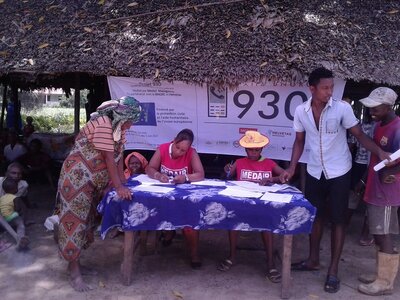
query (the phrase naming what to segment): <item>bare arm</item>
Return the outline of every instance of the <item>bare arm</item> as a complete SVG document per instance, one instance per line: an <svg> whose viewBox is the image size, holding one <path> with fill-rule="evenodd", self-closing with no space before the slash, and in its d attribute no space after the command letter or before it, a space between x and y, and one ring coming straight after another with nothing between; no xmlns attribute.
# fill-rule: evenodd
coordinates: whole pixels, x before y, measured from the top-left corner
<svg viewBox="0 0 400 300"><path fill-rule="evenodd" d="M286 172L281 174L280 179L281 182L286 182L290 180L293 176L295 172L298 162L304 150L305 141L305 137L306 133L304 132L296 132L295 140L293 144L293 148L292 152L290 165Z"/></svg>
<svg viewBox="0 0 400 300"><path fill-rule="evenodd" d="M196 150L193 150L193 155L191 161L193 172L192 174L188 174L189 181L200 181L204 179L205 175L204 169L202 163L198 154Z"/></svg>
<svg viewBox="0 0 400 300"><path fill-rule="evenodd" d="M112 184L116 190L118 196L123 199L127 200L131 200L132 196L130 191L127 187L123 186L119 173L119 166L116 165L114 158L114 154L113 152L105 151L101 151L101 153L105 160L109 176L111 178Z"/></svg>
<svg viewBox="0 0 400 300"><path fill-rule="evenodd" d="M388 153L384 151L368 136L363 132L360 125L359 124L355 126L354 126L349 129L350 133L357 139L362 146L379 157L380 160L388 159L389 162L390 160L390 153Z"/></svg>
<svg viewBox="0 0 400 300"><path fill-rule="evenodd" d="M169 179L167 175L159 172L161 164L161 156L160 151L158 148L153 155L145 171L147 175L151 178L158 180L165 183L169 181Z"/></svg>

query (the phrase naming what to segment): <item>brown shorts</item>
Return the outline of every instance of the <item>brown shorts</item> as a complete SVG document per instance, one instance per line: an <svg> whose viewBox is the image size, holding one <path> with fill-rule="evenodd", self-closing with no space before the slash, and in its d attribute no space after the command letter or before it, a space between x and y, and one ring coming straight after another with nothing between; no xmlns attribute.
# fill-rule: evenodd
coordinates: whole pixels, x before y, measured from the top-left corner
<svg viewBox="0 0 400 300"><path fill-rule="evenodd" d="M369 230L371 234L376 235L399 234L399 228L397 211L399 207L397 206L378 206L370 204L367 204L367 208L369 225Z"/></svg>

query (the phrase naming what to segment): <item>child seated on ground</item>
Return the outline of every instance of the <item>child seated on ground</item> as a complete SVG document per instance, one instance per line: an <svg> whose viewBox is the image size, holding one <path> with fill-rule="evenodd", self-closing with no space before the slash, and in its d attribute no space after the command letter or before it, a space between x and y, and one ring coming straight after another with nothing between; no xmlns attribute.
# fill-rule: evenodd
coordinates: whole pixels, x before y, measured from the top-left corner
<svg viewBox="0 0 400 300"><path fill-rule="evenodd" d="M18 190L16 194L17 197L20 197L28 208L31 208L32 204L29 202L28 197L28 190L29 186L27 182L26 181L22 179L23 169L22 165L17 162L13 162L7 167L7 171L6 172L5 177L0 177L0 196L4 196L5 192L2 187L2 184L5 179L6 178L10 178L16 180L18 184Z"/></svg>
<svg viewBox="0 0 400 300"><path fill-rule="evenodd" d="M9 224L17 229L18 241L17 250L22 250L27 249L30 242L28 238L25 234L25 228L23 216L26 209L23 203L21 198L17 197L16 194L18 190L18 183L15 179L7 178L2 182L2 187L5 193L4 195L0 197L0 213Z"/></svg>
<svg viewBox="0 0 400 300"><path fill-rule="evenodd" d="M243 158L238 159L233 163L226 165L224 169L227 175L227 179L235 179L239 181L248 181L257 182L261 185L265 185L273 183L282 183L279 176L286 172L280 166L270 159L262 157L261 153L264 147L269 143L269 139L265 136L256 131L249 131L239 140L239 144L245 149L247 156ZM261 234L265 249L267 261L267 273L266 277L273 283L277 283L281 281L281 273L276 269L273 257L273 234L269 231L263 231ZM228 271L236 262L236 248L238 231L229 230L230 252L230 256L219 263L217 269L221 271Z"/></svg>

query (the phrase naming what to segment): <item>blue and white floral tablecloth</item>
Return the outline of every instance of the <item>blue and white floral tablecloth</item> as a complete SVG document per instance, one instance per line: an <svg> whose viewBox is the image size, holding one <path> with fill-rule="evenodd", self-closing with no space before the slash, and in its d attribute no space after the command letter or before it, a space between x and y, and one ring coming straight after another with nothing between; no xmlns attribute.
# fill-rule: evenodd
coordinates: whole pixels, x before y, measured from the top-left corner
<svg viewBox="0 0 400 300"><path fill-rule="evenodd" d="M294 194L290 203L268 202L253 198L240 198L224 196L217 194L226 187L212 186L206 186L187 184L174 185L174 190L166 194L137 191L133 191L133 201L119 200L115 191L110 191L102 200L98 206L98 210L103 216L101 231L102 238L104 238L108 230L116 226L121 227L123 231L138 230L169 230L178 229L188 226L198 230L215 229L230 229L246 231L254 231L267 230L280 234L289 234L310 233L315 216L316 210L301 194ZM128 181L127 186L131 189L141 183L132 178Z"/></svg>

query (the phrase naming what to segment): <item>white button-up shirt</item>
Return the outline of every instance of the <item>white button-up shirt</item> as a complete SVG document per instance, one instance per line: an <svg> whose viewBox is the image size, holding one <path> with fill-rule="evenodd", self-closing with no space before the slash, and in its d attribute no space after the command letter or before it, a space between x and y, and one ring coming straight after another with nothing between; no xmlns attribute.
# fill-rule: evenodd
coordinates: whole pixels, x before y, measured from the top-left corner
<svg viewBox="0 0 400 300"><path fill-rule="evenodd" d="M332 179L344 175L352 168L352 159L347 142L347 138L346 134L348 129L358 124L359 120L354 115L351 105L342 100L330 99L321 114L319 122L319 130L316 126L311 106L311 98L297 107L295 111L293 127L296 132L305 132L305 146L310 149L309 157L307 165L307 172L315 178L320 179L322 171L326 179Z"/></svg>

